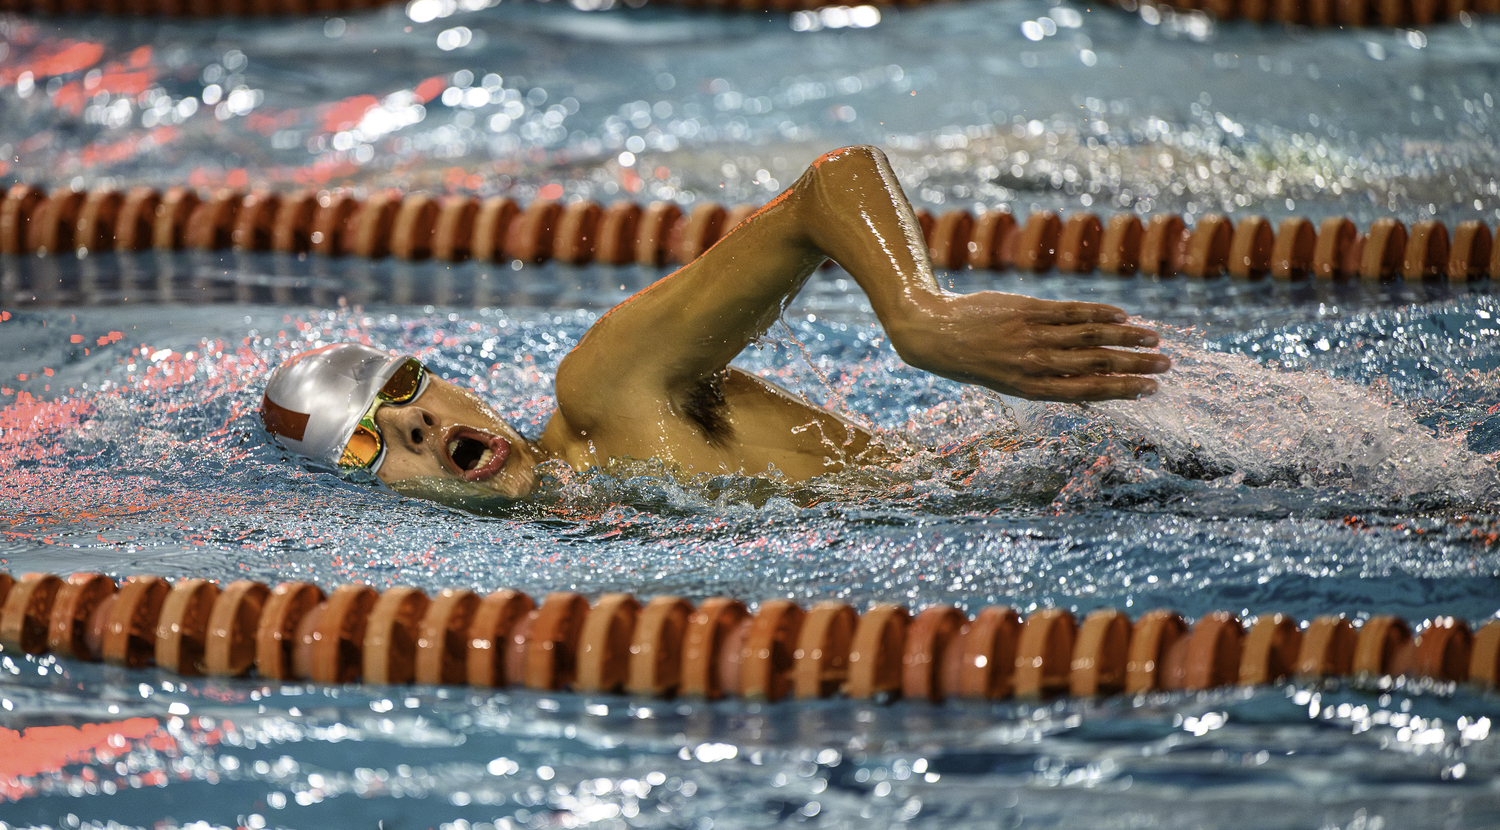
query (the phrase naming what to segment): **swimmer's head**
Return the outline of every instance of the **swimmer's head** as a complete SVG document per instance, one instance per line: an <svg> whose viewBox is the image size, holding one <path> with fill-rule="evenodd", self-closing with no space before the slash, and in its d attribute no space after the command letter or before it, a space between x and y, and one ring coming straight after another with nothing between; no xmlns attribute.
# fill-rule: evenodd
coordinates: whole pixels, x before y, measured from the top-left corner
<svg viewBox="0 0 1500 830"><path fill-rule="evenodd" d="M541 454L474 394L433 375L416 358L392 355L367 346L346 343L327 346L299 354L278 367L268 380L261 411L263 423L279 444L316 461L348 471L366 470L397 490L419 487L424 492L443 490L520 499L531 491Z"/></svg>

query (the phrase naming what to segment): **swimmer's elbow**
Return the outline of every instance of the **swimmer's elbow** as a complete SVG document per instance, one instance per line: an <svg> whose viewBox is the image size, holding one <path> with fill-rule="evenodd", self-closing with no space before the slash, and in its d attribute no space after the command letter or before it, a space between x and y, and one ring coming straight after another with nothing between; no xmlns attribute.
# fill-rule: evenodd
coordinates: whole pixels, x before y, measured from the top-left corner
<svg viewBox="0 0 1500 830"><path fill-rule="evenodd" d="M829 152L814 161L809 170L809 175L815 179L841 178L866 170L878 169L889 165L884 152L872 145L853 145Z"/></svg>
<svg viewBox="0 0 1500 830"><path fill-rule="evenodd" d="M794 189L809 201L810 211L803 214L810 224L816 225L828 217L849 213L855 205L877 192L890 193L899 189L885 155L880 149L870 145L854 145L827 153L812 164Z"/></svg>

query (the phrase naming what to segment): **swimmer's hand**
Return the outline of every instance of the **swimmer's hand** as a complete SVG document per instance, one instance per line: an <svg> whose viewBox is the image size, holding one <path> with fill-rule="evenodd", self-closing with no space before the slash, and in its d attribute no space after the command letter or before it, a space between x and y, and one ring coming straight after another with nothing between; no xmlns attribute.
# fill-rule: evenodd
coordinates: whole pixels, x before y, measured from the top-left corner
<svg viewBox="0 0 1500 830"><path fill-rule="evenodd" d="M1160 338L1150 329L1125 324L1128 315L1119 308L1103 304L1048 301L995 291L960 295L943 292L926 295L887 320L886 328L899 355L912 366L961 382L981 385L1002 393L1028 399L1074 402L1140 398L1155 393L1158 383L1144 375L1166 372L1172 364L1165 355L1120 349L1156 347Z"/></svg>

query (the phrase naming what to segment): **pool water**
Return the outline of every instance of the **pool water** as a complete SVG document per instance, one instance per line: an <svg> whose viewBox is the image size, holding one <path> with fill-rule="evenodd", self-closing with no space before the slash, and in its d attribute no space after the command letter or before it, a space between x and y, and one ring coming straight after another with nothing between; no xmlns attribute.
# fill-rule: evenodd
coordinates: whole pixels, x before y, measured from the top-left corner
<svg viewBox="0 0 1500 830"><path fill-rule="evenodd" d="M1113 302L1164 331L1177 367L1148 401L1076 407L1009 400L917 373L900 363L846 274L824 270L739 365L876 428L902 461L793 486L770 477L675 478L645 463L583 473L554 468L535 501L461 511L348 482L298 462L268 442L255 414L265 371L299 349L349 339L406 351L485 396L529 436L548 418L553 368L598 314L663 273L639 268L422 264L155 253L0 261L0 554L6 569L422 586L776 598L1039 608L1268 612L1488 619L1500 608L1498 309L1487 284L1295 284L952 273L951 286ZM0 129L12 178L52 183L233 182L237 179L441 187L455 168L458 187L528 197L554 185L566 196L764 201L819 151L858 140L886 146L914 200L935 210L981 202L1069 209L1348 213L1364 221L1393 203L1400 219L1496 217L1493 102L1500 29L1476 20L1409 32L1286 32L1185 16L1151 24L1115 11L1014 0L884 14L875 28L793 32L785 18L511 4L470 11L416 5L332 21L7 23ZM1444 684L1311 685L1040 704L709 703L429 688L319 687L191 678L0 654L0 727L64 729L0 732L0 822L7 826L248 827L716 827L805 826L1374 828L1500 826L1499 698ZM82 68L52 86L33 69L64 37L93 42L159 92L67 98ZM1022 24L1045 15L1059 33L1033 42ZM342 115L358 95L376 95L379 115Z"/></svg>

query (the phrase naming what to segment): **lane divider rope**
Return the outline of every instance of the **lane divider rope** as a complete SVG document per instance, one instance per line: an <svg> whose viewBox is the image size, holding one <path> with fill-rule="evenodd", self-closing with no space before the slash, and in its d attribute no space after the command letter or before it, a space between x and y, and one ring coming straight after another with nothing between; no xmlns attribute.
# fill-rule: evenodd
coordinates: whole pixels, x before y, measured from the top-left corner
<svg viewBox="0 0 1500 830"><path fill-rule="evenodd" d="M590 264L663 266L691 262L759 208L701 203L686 211L674 203L596 202L539 200L523 205L504 197L439 196L385 189L362 199L343 191L281 193L225 189L203 194L192 188L77 191L65 187L48 192L24 183L13 185L0 200L0 254L48 256L146 250L235 250L418 260ZM1303 279L1443 279L1460 282L1500 277L1500 250L1488 225L1475 219L1450 227L1433 219L1406 225L1392 217L1378 218L1362 231L1348 217L1288 217L1275 224L1261 216L1202 215L1189 227L1180 215L1120 213L1104 218L1086 211L1062 216L1045 209L1020 218L1001 208L975 215L963 210L917 214L935 268L1118 275Z"/></svg>
<svg viewBox="0 0 1500 830"><path fill-rule="evenodd" d="M1491 618L1474 632L1464 620L1440 615L1415 628L1397 616L1377 615L1358 623L1338 614L1303 623L1281 614L1261 614L1247 627L1234 613L1214 611L1191 623L1170 609L1151 610L1132 620L1118 609L1096 609L1079 621L1067 609L1041 609L1024 616L1004 605L984 608L971 618L953 606L930 605L914 615L904 606L879 604L860 614L845 602L825 601L806 609L786 599L766 600L752 614L741 600L714 596L694 606L680 597L658 596L644 603L626 593L606 593L592 603L576 592L552 592L538 604L525 593L502 589L482 596L466 589L444 589L434 597L406 585L383 591L355 582L324 591L309 582L285 582L273 587L246 579L222 587L204 579L133 576L118 584L102 574L27 574L18 581L0 572L0 643L5 649L138 668L154 665L180 675L242 676L332 684L465 684L482 688L522 686L536 690L766 700L827 698L839 694L855 699L1029 699L1196 690L1342 677L1364 680L1400 677L1500 688L1500 619Z"/></svg>

